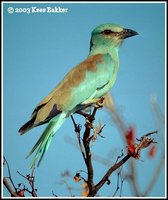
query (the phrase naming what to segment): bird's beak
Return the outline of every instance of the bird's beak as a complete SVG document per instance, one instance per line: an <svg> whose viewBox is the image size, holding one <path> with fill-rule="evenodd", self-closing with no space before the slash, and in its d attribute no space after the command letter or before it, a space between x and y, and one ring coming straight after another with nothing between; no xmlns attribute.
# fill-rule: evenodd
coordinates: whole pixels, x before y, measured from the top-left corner
<svg viewBox="0 0 168 200"><path fill-rule="evenodd" d="M137 35L139 34L135 31L130 29L123 29L123 31L121 33L121 38L123 39Z"/></svg>

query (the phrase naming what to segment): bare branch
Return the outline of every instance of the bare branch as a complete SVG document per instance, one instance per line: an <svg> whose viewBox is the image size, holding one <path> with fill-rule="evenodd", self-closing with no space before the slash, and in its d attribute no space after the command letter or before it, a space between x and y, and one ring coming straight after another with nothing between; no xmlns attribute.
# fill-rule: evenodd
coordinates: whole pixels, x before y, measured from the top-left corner
<svg viewBox="0 0 168 200"><path fill-rule="evenodd" d="M3 156L4 162L5 163L6 163L8 171L8 178L9 178L12 185L15 190L15 192L17 192L17 188L16 188L12 178L10 169L9 164L5 157L6 156Z"/></svg>
<svg viewBox="0 0 168 200"><path fill-rule="evenodd" d="M112 173L117 169L123 165L128 159L130 159L131 156L130 155L126 155L123 159L114 165L108 170L104 176L100 181L95 187L96 189L95 190L96 194L97 192L105 183L109 178Z"/></svg>
<svg viewBox="0 0 168 200"><path fill-rule="evenodd" d="M113 196L114 198L116 194L119 189L119 176L121 171L117 173L117 186L115 192L114 192Z"/></svg>
<svg viewBox="0 0 168 200"><path fill-rule="evenodd" d="M36 194L37 189L35 189L34 182L35 182L34 171L35 168L33 168L30 176L30 174L29 174L25 176L18 171L17 172L18 174L28 181L31 188L31 192L28 188L26 189L25 190L31 194L33 198L34 197L37 197L37 192Z"/></svg>
<svg viewBox="0 0 168 200"><path fill-rule="evenodd" d="M13 191L13 190L8 182L6 178L3 178L3 183L7 189L9 193L10 193L12 197L19 197L21 196L16 193L18 192Z"/></svg>
<svg viewBox="0 0 168 200"><path fill-rule="evenodd" d="M122 179L121 174L121 170L120 172L120 177L121 181L120 192L120 198L122 195L122 191L123 185L125 178Z"/></svg>
<svg viewBox="0 0 168 200"><path fill-rule="evenodd" d="M76 123L72 115L71 114L71 118L73 122L75 129L75 130L77 137L79 145L83 158L86 164L86 158L83 146L81 142L80 134L81 126L76 124Z"/></svg>

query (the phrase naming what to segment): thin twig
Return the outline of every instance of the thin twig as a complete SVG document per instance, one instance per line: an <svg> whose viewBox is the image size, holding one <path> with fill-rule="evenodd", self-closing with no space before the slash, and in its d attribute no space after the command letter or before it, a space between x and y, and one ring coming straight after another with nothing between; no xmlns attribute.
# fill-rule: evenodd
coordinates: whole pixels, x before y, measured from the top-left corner
<svg viewBox="0 0 168 200"><path fill-rule="evenodd" d="M120 158L124 156L123 149L121 155L117 156L117 158L115 164L117 163Z"/></svg>
<svg viewBox="0 0 168 200"><path fill-rule="evenodd" d="M124 183L125 178L122 179L121 174L120 172L121 185L120 188L120 198L122 195L123 181Z"/></svg>
<svg viewBox="0 0 168 200"><path fill-rule="evenodd" d="M35 190L34 181L35 183L34 177L35 179L34 175L34 171L35 167L34 169L33 167L31 175L28 175L26 176L22 174L18 171L17 172L18 174L28 181L31 188L31 192L27 187L26 191L30 193L32 196L33 197L37 197L36 188Z"/></svg>
<svg viewBox="0 0 168 200"><path fill-rule="evenodd" d="M71 118L73 122L75 129L75 130L77 137L79 145L83 158L86 164L86 158L83 146L82 145L80 137L80 130L79 125L77 125L72 115L71 114Z"/></svg>
<svg viewBox="0 0 168 200"><path fill-rule="evenodd" d="M12 179L11 173L8 161L6 159L4 155L3 158L7 166L8 172L8 179L9 177L11 184L12 182L12 185L15 190L15 192L17 192L17 188L16 188L14 183Z"/></svg>
<svg viewBox="0 0 168 200"><path fill-rule="evenodd" d="M158 131L156 130L149 132L143 136L141 137L146 137L150 135L158 133Z"/></svg>
<svg viewBox="0 0 168 200"><path fill-rule="evenodd" d="M119 176L121 171L117 173L117 187L113 195L114 198L116 194L119 189Z"/></svg>
<svg viewBox="0 0 168 200"><path fill-rule="evenodd" d="M94 194L95 192L94 196L98 191L105 183L109 178L112 173L117 169L123 165L128 159L130 159L131 156L130 155L126 155L123 159L114 165L108 170L104 176L95 187L95 188Z"/></svg>
<svg viewBox="0 0 168 200"><path fill-rule="evenodd" d="M52 189L52 194L54 197L58 197L54 192Z"/></svg>

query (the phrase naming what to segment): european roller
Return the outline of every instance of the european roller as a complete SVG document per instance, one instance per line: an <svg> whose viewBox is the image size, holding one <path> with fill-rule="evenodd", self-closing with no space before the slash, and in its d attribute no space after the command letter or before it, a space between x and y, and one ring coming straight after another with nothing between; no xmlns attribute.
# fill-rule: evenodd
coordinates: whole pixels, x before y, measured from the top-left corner
<svg viewBox="0 0 168 200"><path fill-rule="evenodd" d="M29 156L36 151L35 155L30 166L34 167L37 160L39 165L45 154L51 142L53 137L57 131L67 118L72 114L76 112L94 104L96 100L106 95L115 83L117 75L119 64L119 49L124 39L134 36L138 34L137 32L130 29L127 29L115 24L104 24L97 27L92 31L90 43L90 49L88 57L83 61L79 64L70 70L62 80L35 108L31 116L31 119L20 128L19 131L21 135L25 133L31 129L40 125L47 123L47 125L44 131L28 155Z"/></svg>

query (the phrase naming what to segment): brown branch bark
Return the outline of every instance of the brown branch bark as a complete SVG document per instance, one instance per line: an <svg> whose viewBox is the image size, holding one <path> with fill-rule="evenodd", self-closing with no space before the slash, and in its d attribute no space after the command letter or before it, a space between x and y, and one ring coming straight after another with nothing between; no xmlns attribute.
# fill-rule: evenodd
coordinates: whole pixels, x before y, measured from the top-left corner
<svg viewBox="0 0 168 200"><path fill-rule="evenodd" d="M131 156L130 155L126 155L123 159L114 165L108 170L104 176L96 186L95 184L95 190L89 193L89 196L95 196L98 191L108 180L110 176L114 171L120 167L129 159L130 159Z"/></svg>
<svg viewBox="0 0 168 200"><path fill-rule="evenodd" d="M8 191L11 195L11 197L20 197L11 187L6 178L3 178L3 183L5 187L6 187Z"/></svg>
<svg viewBox="0 0 168 200"><path fill-rule="evenodd" d="M88 177L87 182L89 188L89 192L90 191L94 190L93 175L93 168L92 164L91 153L89 143L90 139L89 141L90 133L90 128L86 127L86 128L83 138L83 144L85 149L86 155L86 160L85 160L88 173Z"/></svg>
<svg viewBox="0 0 168 200"><path fill-rule="evenodd" d="M95 118L96 113L99 107L100 106L95 106L93 111L91 115L87 117L87 118L85 126L85 131L83 135L83 144L85 149L86 155L86 160L85 160L88 173L88 177L87 182L89 189L89 193L95 190L95 188L93 180L94 172L92 164L92 157L90 149L90 143L92 136L90 136L91 129L93 128L93 122ZM100 103L104 100L102 98L99 103Z"/></svg>

